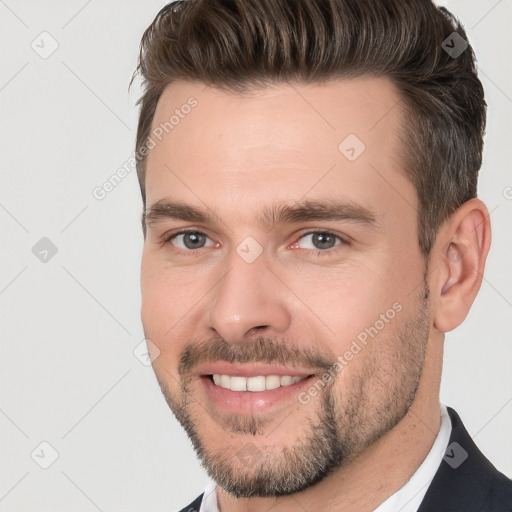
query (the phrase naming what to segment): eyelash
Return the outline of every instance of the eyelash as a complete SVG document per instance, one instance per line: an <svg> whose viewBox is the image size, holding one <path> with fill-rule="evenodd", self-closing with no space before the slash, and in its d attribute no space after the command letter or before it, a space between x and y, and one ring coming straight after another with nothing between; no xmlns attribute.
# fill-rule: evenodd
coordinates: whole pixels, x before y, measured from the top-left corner
<svg viewBox="0 0 512 512"><path fill-rule="evenodd" d="M309 235L316 234L321 234L336 237L341 242L331 248L322 250L316 249L317 255L319 257L330 255L345 246L349 245L349 242L343 237L331 231L325 230L315 230L302 233L292 245L296 244L303 238ZM189 233L196 233L204 235L209 238L207 234L197 229L186 229L171 234L163 239L162 245L172 245L172 240L178 236ZM193 256L197 256L201 255L201 251L204 247L197 249L190 249L186 250L177 248L174 245L172 250L181 255ZM307 251L314 252L314 249L302 249Z"/></svg>

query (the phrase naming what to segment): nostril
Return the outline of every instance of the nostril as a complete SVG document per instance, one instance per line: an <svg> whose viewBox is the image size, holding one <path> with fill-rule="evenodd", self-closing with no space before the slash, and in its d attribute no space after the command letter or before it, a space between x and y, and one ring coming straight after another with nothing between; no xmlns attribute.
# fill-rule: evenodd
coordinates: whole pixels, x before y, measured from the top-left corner
<svg viewBox="0 0 512 512"><path fill-rule="evenodd" d="M250 329L247 334L250 335L260 336L263 335L262 331L264 331L270 326L266 325L259 325L261 326L256 326Z"/></svg>

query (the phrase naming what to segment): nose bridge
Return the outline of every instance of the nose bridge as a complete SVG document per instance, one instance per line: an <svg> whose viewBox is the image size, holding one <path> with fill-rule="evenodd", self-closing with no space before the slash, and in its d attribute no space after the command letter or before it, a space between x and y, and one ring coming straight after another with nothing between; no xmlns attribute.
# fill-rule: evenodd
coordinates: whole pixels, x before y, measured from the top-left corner
<svg viewBox="0 0 512 512"><path fill-rule="evenodd" d="M236 342L246 339L254 328L258 328L259 335L268 335L282 333L287 329L291 321L290 313L287 308L283 290L267 265L267 261L264 254L256 255L250 241L240 243L237 249L232 252L227 263L228 270L213 291L213 297L206 316L209 328L214 330L227 341Z"/></svg>

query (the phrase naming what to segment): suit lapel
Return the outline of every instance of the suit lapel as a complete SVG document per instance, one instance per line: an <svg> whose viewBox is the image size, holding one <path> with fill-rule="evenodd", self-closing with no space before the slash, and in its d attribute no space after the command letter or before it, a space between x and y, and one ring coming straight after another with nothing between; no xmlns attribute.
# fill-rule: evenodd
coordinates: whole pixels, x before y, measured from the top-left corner
<svg viewBox="0 0 512 512"><path fill-rule="evenodd" d="M489 479L497 471L480 451L475 444L463 425L461 419L453 409L447 407L452 423L452 431L446 452L423 500L418 512L449 511L480 512L483 508L489 492Z"/></svg>
<svg viewBox="0 0 512 512"><path fill-rule="evenodd" d="M512 511L512 483L493 466L480 451L473 441L456 412L448 407L448 411L452 424L452 431L445 455L417 512L440 512L444 511L455 512L480 512L487 510ZM179 512L199 512L203 497L202 493L190 504Z"/></svg>
<svg viewBox="0 0 512 512"><path fill-rule="evenodd" d="M199 496L191 503L186 507L181 510L180 512L199 512L201 506L203 495L205 493L203 493Z"/></svg>

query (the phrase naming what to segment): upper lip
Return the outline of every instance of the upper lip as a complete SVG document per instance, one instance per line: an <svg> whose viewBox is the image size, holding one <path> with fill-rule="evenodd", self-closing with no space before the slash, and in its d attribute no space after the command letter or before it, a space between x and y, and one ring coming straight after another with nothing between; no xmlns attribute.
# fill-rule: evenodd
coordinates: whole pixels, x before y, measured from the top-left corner
<svg viewBox="0 0 512 512"><path fill-rule="evenodd" d="M198 375L210 375L214 374L234 376L240 376L249 377L275 375L281 376L302 377L308 377L315 372L302 369L297 369L274 365L267 365L259 363L253 363L235 364L222 361L206 363L197 366L194 373Z"/></svg>

